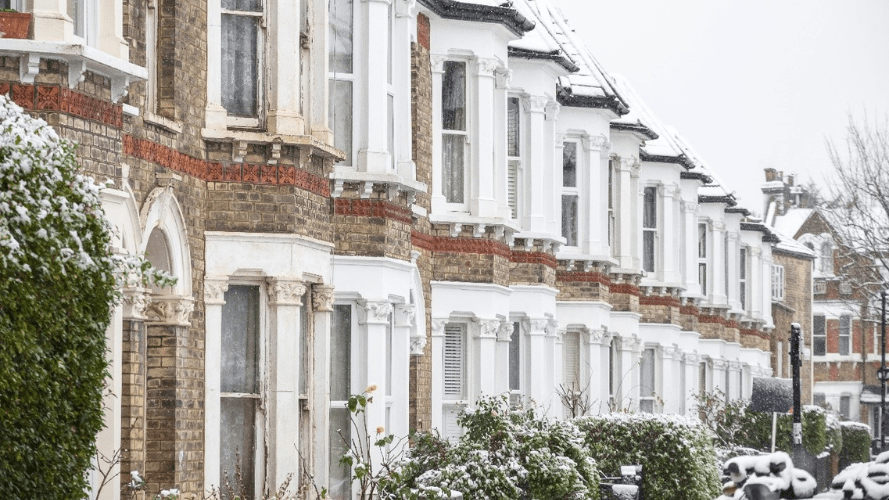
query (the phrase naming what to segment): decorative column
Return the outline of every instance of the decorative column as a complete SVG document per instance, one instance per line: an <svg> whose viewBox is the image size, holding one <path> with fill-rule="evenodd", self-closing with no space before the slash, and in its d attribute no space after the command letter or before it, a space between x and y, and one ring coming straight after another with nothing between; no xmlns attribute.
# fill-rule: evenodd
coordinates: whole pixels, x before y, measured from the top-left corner
<svg viewBox="0 0 889 500"><path fill-rule="evenodd" d="M385 397L389 367L387 361L387 336L390 326L390 316L393 311L393 305L387 301L371 301L361 300L358 307L359 323L364 327L365 333L361 347L365 359L359 362L360 369L359 376L365 386L375 385L377 388L374 394L376 402L368 404L366 409L367 427L372 432L379 427L386 428L386 406ZM379 458L378 454L372 454L374 460L373 464L375 468L379 465Z"/></svg>
<svg viewBox="0 0 889 500"><path fill-rule="evenodd" d="M634 336L623 336L619 338L621 342L620 356L621 358L621 371L619 383L622 388L621 395L622 399L616 402L618 408L634 408L638 407L640 390L640 363L642 346L640 340Z"/></svg>
<svg viewBox="0 0 889 500"><path fill-rule="evenodd" d="M432 127L433 131L432 152L433 156L432 167L432 180L430 185L431 193L430 193L432 212L442 212L446 205L446 199L443 192L442 153L441 137L442 131L442 117L441 106L433 103L442 103L442 94L443 64L448 59L446 55L430 55L430 64L431 68L433 101L432 110Z"/></svg>
<svg viewBox="0 0 889 500"><path fill-rule="evenodd" d="M585 136L581 142L583 149L583 157L587 158L589 163L587 168L580 168L583 163L578 159L578 180L584 182L584 186L578 183L580 199L580 213L584 215L580 221L585 227L581 234L582 241L581 246L583 252L596 255L609 255L607 218L608 204L607 188L608 184L608 170L607 166L609 149L607 139L603 136Z"/></svg>
<svg viewBox="0 0 889 500"><path fill-rule="evenodd" d="M330 398L330 337L334 297L334 287L330 285L312 284L312 307L314 323L312 349L314 359L313 363L310 405L312 417L312 468L316 485L328 485L328 479L330 440L329 418Z"/></svg>
<svg viewBox="0 0 889 500"><path fill-rule="evenodd" d="M300 314L306 287L301 281L290 278L268 278L269 333L267 362L268 380L268 447L269 465L268 477L270 484L280 485L292 471L294 462L291 458L296 456L296 450L302 450L299 441L300 416L299 387L300 375L303 370L300 347L306 342L301 327Z"/></svg>
<svg viewBox="0 0 889 500"><path fill-rule="evenodd" d="M305 123L300 111L300 33L305 22L301 17L300 3L286 0L267 0L269 12L274 14L266 17L269 44L268 62L265 74L269 77L268 94L268 103L269 107L267 125L270 133L294 135L303 135L305 131ZM315 76L316 80L323 79L326 85L327 73ZM327 36L321 36L320 49L325 47L324 40ZM311 60L305 65L308 71ZM323 24L311 29L320 29ZM326 51L323 58L327 58Z"/></svg>
<svg viewBox="0 0 889 500"><path fill-rule="evenodd" d="M551 368L546 371L546 399L539 400L552 409L555 416L560 419L563 415L564 409L556 392L557 387L564 381L564 371L563 346L562 333L556 320L549 319L546 328L546 356L551 364Z"/></svg>
<svg viewBox="0 0 889 500"><path fill-rule="evenodd" d="M415 328L415 318L417 310L415 304L394 304L394 326L392 344L391 372L392 376L391 384L392 390L391 394L393 401L389 419L389 428L386 434L406 435L409 430L409 389L411 346L411 333Z"/></svg>
<svg viewBox="0 0 889 500"><path fill-rule="evenodd" d="M725 261L725 225L723 221L719 220L714 220L712 224L712 252L710 260L712 264L712 269L710 273L712 284L712 293L710 294L713 299L713 305L727 305L727 298L725 294L726 281L725 280L725 267L727 263Z"/></svg>
<svg viewBox="0 0 889 500"><path fill-rule="evenodd" d="M100 459L99 463L103 468L108 467L108 474L116 474L120 472L120 463L104 464L104 460L110 461L121 445L122 397L122 350L123 329L122 304L118 304L112 309L109 323L106 329L106 350L105 357L108 364L108 375L103 393L103 418L104 426L99 432L96 437L97 452ZM113 483L103 490L99 500L115 500L120 498L119 490ZM98 482L102 479L97 477Z"/></svg>
<svg viewBox="0 0 889 500"><path fill-rule="evenodd" d="M547 99L543 106L544 118L543 134L539 139L528 141L532 144L538 143L542 145L543 151L543 163L530 163L529 168L535 168L542 171L544 180L542 197L544 221L543 230L555 235L561 235L561 225L562 151L561 146L563 141L557 139L556 128L556 123L560 110L560 106L556 101ZM551 172L557 175L546 175Z"/></svg>
<svg viewBox="0 0 889 500"><path fill-rule="evenodd" d="M442 407L443 385L444 340L445 336L444 331L447 319L433 319L431 323L431 330L432 382L431 386L432 412L432 419L431 423L432 427L441 430L443 429L443 412Z"/></svg>
<svg viewBox="0 0 889 500"><path fill-rule="evenodd" d="M204 433L205 452L204 465L205 489L220 486L220 432L221 410L220 396L221 386L221 366L222 348L221 343L222 321L222 309L225 303L224 297L229 285L227 277L217 277L205 276L204 281L205 341L205 391L204 414L205 418Z"/></svg>
<svg viewBox="0 0 889 500"><path fill-rule="evenodd" d="M560 200L562 168L561 170L562 141L557 141L554 150L548 150L543 142L535 140L525 144L527 164L522 172L523 182L527 196L523 204L522 225L524 229L530 232L544 232L547 228L547 185L552 184L554 189L558 190ZM527 96L522 98L523 107L528 111L526 123L528 137L541 138L545 137L545 107L548 101L547 96ZM547 161L546 156L555 154L559 162L550 177L543 166L553 161ZM560 213L560 205L556 214ZM552 177L552 181L546 178ZM556 234L562 234L559 230Z"/></svg>
<svg viewBox="0 0 889 500"><path fill-rule="evenodd" d="M741 367L739 361L729 361L727 369L727 375L731 381L729 394L727 394L726 400L735 400L741 397L741 388L739 383L740 379Z"/></svg>
<svg viewBox="0 0 889 500"><path fill-rule="evenodd" d="M326 30L329 22L328 15L327 2L309 2L310 29L309 52L311 71L309 80L310 84L310 106L305 107L309 109L308 116L311 136L325 144L333 144L335 139L328 123L329 97L328 93L329 49ZM307 100L303 96L303 101Z"/></svg>
<svg viewBox="0 0 889 500"><path fill-rule="evenodd" d="M693 202L681 201L681 208L684 230L684 254L680 257L684 259L684 283L686 290L686 294L692 296L699 296L701 292L701 287L698 281L698 255L697 250L698 238L698 229L697 212L698 204Z"/></svg>
<svg viewBox="0 0 889 500"><path fill-rule="evenodd" d="M189 481L188 473L193 464L200 463L203 458L201 442L190 429L200 427L203 423L199 413L195 411L203 402L202 394L193 383L204 378L202 369L193 367L202 365L200 353L190 347L196 339L190 338L190 323L189 318L194 306L192 298L168 295L155 295L146 309L147 351L147 413L146 449L153 451L147 455L145 468L148 489L152 491L171 484L178 484L183 493L197 493L197 487Z"/></svg>
<svg viewBox="0 0 889 500"><path fill-rule="evenodd" d="M470 176L472 180L470 190L470 214L480 217L497 217L497 201L494 196L494 153L496 148L494 131L498 124L497 118L505 115L505 95L503 91L495 91L494 73L501 65L499 60L491 58L476 58L473 65L476 78L476 94L474 103L477 107L477 113L472 121L475 126L472 130L470 164L475 168L471 168ZM498 96L502 102L498 104Z"/></svg>
<svg viewBox="0 0 889 500"><path fill-rule="evenodd" d="M510 346L514 325L511 321L505 320L499 322L496 334L497 338L496 347L496 363L495 374L496 378L495 382L496 394L510 391L510 382L509 377L511 368L510 363Z"/></svg>
<svg viewBox="0 0 889 500"><path fill-rule="evenodd" d="M682 362L685 378L685 392L683 395L682 409L684 414L689 415L693 414L696 410L693 397L699 393L700 380L699 379L699 355L693 353L685 353L682 358Z"/></svg>
<svg viewBox="0 0 889 500"><path fill-rule="evenodd" d="M663 413L680 414L682 407L681 402L684 398L683 389L684 374L681 363L682 357L682 351L675 345L670 345L662 348L662 375L660 383L664 401Z"/></svg>
<svg viewBox="0 0 889 500"><path fill-rule="evenodd" d="M512 218L511 210L508 203L507 174L507 131L505 127L495 127L494 132L494 195L498 208L497 216L508 220ZM512 77L512 71L505 68L496 68L494 72L495 90L498 108L495 112L497 116L506 116L507 93ZM526 198L520 194L517 199L521 200ZM521 173L522 165L519 170Z"/></svg>
<svg viewBox="0 0 889 500"><path fill-rule="evenodd" d="M477 382L477 391L470 391L471 396L476 394L495 395L503 391L503 387L498 387L496 380L497 365L502 363L497 357L496 349L497 339L497 333L500 326L500 321L495 319L472 319L477 324L475 330L476 335L474 359L466 364L474 368L474 378Z"/></svg>
<svg viewBox="0 0 889 500"><path fill-rule="evenodd" d="M680 260L679 251L681 245L679 228L681 223L677 215L677 204L679 197L679 188L674 184L662 185L662 228L661 232L663 248L663 259L661 267L662 283L679 283L681 279L679 271L676 267Z"/></svg>
<svg viewBox="0 0 889 500"><path fill-rule="evenodd" d="M359 86L360 90L356 95L363 97L362 105L365 109L360 116L364 123L355 125L357 130L362 130L365 135L360 141L358 156L358 171L380 173L391 171L391 156L388 150L388 59L390 36L388 28L391 0L361 0L361 9L365 11L366 29L356 30L356 34L360 33L360 44L355 44L362 49L356 55L363 58L364 82Z"/></svg>
<svg viewBox="0 0 889 500"><path fill-rule="evenodd" d="M411 38L412 10L416 3L416 0L394 0L395 8L395 16L393 26L392 57L393 66L392 75L392 81L395 91L394 109L395 113L395 144L394 159L398 174L408 179L416 179L416 166L413 160L412 149L412 137L413 133L411 116Z"/></svg>
<svg viewBox="0 0 889 500"><path fill-rule="evenodd" d="M607 404L610 394L610 372L613 368L610 362L610 344L612 336L608 330L604 329L590 329L587 338L588 358L590 362L589 370L583 369L589 375L589 379L583 381L588 384L588 396L590 400L602 402L603 408L607 408Z"/></svg>
<svg viewBox="0 0 889 500"><path fill-rule="evenodd" d="M728 368L728 361L721 359L712 359L713 377L712 391L718 389L723 392L726 398L728 397L725 385L726 375Z"/></svg>
<svg viewBox="0 0 889 500"><path fill-rule="evenodd" d="M741 310L741 304L739 294L739 232L729 231L726 234L726 249L724 253L727 260L726 264L728 283L728 287L727 302L731 310Z"/></svg>
<svg viewBox="0 0 889 500"><path fill-rule="evenodd" d="M764 295L770 299L771 293L771 278L770 274L764 273L764 267L762 263L762 249L758 246L749 246L748 257L750 260L749 269L751 270L749 278L750 300L750 316L756 319L764 319L763 313Z"/></svg>
<svg viewBox="0 0 889 500"><path fill-rule="evenodd" d="M529 355L528 371L527 376L529 391L527 395L534 401L541 405L545 401L548 390L546 383L547 378L546 373L551 365L551 360L546 357L546 329L549 323L548 319L531 319L529 324L528 339L528 350L526 351Z"/></svg>
<svg viewBox="0 0 889 500"><path fill-rule="evenodd" d="M121 355L116 358L122 360L120 396L119 401L121 411L117 414L120 418L120 437L119 446L121 450L120 470L125 471L121 478L121 487L130 481L129 472L134 470L145 471L146 450L145 446L146 410L146 342L144 321L149 299L147 289L133 287L124 289L122 308L122 332ZM117 492L115 498L119 497L119 487Z"/></svg>

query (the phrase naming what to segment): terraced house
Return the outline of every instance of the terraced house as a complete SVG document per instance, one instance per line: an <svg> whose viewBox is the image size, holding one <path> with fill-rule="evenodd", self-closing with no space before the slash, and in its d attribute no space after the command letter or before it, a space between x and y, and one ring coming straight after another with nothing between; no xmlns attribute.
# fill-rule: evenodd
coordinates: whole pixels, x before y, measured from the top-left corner
<svg viewBox="0 0 889 500"><path fill-rule="evenodd" d="M412 428L459 436L456 415L482 395L508 393L514 404L539 404L553 419L575 415L562 399L587 401L581 411L629 410L695 414L694 394L718 389L732 398L749 396L752 378L782 371L784 328L777 330L773 304L789 279L810 283L811 265L777 272L775 255L782 241L772 228L750 214L683 137L652 114L627 81L604 70L551 0L488 1L426 0L182 0L35 0L22 5L33 14L28 39L0 39L0 90L78 143L83 172L113 184L104 194L107 213L119 230L115 252L144 253L153 264L179 278L175 287L127 290L108 333L111 388L100 448L108 456L121 449L120 471L141 470L151 491L174 487L199 498L239 466L249 494L275 489L291 473L309 472L338 499L350 497L350 472L337 465L344 448L337 429L348 430L347 396L377 385L368 425L402 436ZM787 317L803 324L809 347L810 317L792 311ZM113 487L102 498L120 497Z"/></svg>

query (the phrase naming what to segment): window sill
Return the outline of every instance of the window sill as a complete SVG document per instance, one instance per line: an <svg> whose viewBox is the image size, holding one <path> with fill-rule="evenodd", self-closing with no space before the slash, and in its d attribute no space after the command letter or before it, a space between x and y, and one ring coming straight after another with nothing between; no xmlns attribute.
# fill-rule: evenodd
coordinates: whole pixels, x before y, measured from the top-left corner
<svg viewBox="0 0 889 500"><path fill-rule="evenodd" d="M328 144L324 143L309 135L295 135L277 134L255 131L208 128L204 128L201 135L204 140L236 143L232 150L233 161L241 162L246 154L247 145L251 143L271 145L273 151L281 145L293 146L299 148L310 148L312 153L338 161L345 158L345 153Z"/></svg>
<svg viewBox="0 0 889 500"><path fill-rule="evenodd" d="M407 193L412 205L416 193L426 193L428 188L426 184L412 179L406 178L396 173L359 172L349 168L335 168L334 172L329 175L334 182L334 189L331 196L336 198L341 195L345 183L357 183L361 185L359 189L361 198L369 198L372 192L374 184L384 185L391 200L400 192Z"/></svg>
<svg viewBox="0 0 889 500"><path fill-rule="evenodd" d="M88 71L111 78L111 101L116 102L127 93L130 83L147 80L147 69L110 55L95 48L80 43L39 41L16 39L0 39L0 56L20 57L19 77L23 83L33 84L40 68L40 59L49 59L63 61L68 65L68 85L72 88L85 79L84 73Z"/></svg>
<svg viewBox="0 0 889 500"><path fill-rule="evenodd" d="M181 133L182 129L181 123L147 111L143 111L143 121L176 134Z"/></svg>

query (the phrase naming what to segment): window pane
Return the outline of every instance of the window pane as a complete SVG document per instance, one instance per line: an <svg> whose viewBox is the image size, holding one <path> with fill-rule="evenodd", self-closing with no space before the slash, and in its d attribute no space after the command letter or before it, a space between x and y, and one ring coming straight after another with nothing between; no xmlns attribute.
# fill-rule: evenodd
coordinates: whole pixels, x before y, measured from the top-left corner
<svg viewBox="0 0 889 500"><path fill-rule="evenodd" d="M443 193L448 203L463 203L465 186L464 183L464 165L465 139L464 135L442 134L443 142L442 146L443 156Z"/></svg>
<svg viewBox="0 0 889 500"><path fill-rule="evenodd" d="M640 396L644 398L655 396L655 350L650 348L643 351L641 362L640 391Z"/></svg>
<svg viewBox="0 0 889 500"><path fill-rule="evenodd" d="M656 196L656 187L646 187L644 190L643 224L643 228L657 228Z"/></svg>
<svg viewBox="0 0 889 500"><path fill-rule="evenodd" d="M655 268L655 235L654 231L643 231L643 269L648 272L653 272Z"/></svg>
<svg viewBox="0 0 889 500"><path fill-rule="evenodd" d="M444 64L444 72L442 82L442 128L445 130L458 130L462 131L466 130L466 100L465 93L466 65L464 62L452 61L446 61Z"/></svg>
<svg viewBox="0 0 889 500"><path fill-rule="evenodd" d="M511 337L509 349L509 389L512 391L518 391L521 389L520 376L521 349L520 326L519 322L514 322Z"/></svg>
<svg viewBox="0 0 889 500"><path fill-rule="evenodd" d="M740 268L739 271L740 275L740 279L746 279L747 275L747 252L745 248L740 248L740 260L739 264Z"/></svg>
<svg viewBox="0 0 889 500"><path fill-rule="evenodd" d="M580 367L579 356L580 347L579 332L566 332L564 335L563 351L564 355L564 383L570 389L576 391L580 391L580 379L579 375Z"/></svg>
<svg viewBox="0 0 889 500"><path fill-rule="evenodd" d="M850 340L851 334L851 316L847 315L842 315L840 318L839 333L839 354L851 354L851 344Z"/></svg>
<svg viewBox="0 0 889 500"><path fill-rule="evenodd" d="M644 413L654 413L654 401L650 399L640 401L640 411Z"/></svg>
<svg viewBox="0 0 889 500"><path fill-rule="evenodd" d="M388 94L387 99L387 145L390 156L393 160L395 159L394 140L395 142L394 125L394 96Z"/></svg>
<svg viewBox="0 0 889 500"><path fill-rule="evenodd" d="M350 394L351 333L352 329L351 318L352 309L351 305L334 305L330 343L330 401L347 401Z"/></svg>
<svg viewBox="0 0 889 500"><path fill-rule="evenodd" d="M699 393L703 394L707 392L707 366L706 362L701 362L699 365Z"/></svg>
<svg viewBox="0 0 889 500"><path fill-rule="evenodd" d="M576 179L577 153L577 143L571 142L565 142L563 148L563 187L576 187L577 184Z"/></svg>
<svg viewBox="0 0 889 500"><path fill-rule="evenodd" d="M329 60L329 72L351 74L353 70L353 0L330 0L329 9L329 45L330 49Z"/></svg>
<svg viewBox="0 0 889 500"><path fill-rule="evenodd" d="M220 478L223 486L227 481L232 487L236 496L252 498L254 494L256 429L256 399L248 398L230 398L222 397L221 401L220 448ZM224 499L228 500L226 488L220 487ZM239 473L241 481L235 478ZM241 482L243 486L243 492L241 488Z"/></svg>
<svg viewBox="0 0 889 500"><path fill-rule="evenodd" d="M444 361L443 365L444 373L444 399L453 400L460 400L465 399L465 386L464 382L465 370L465 326L460 324L448 324L445 328L444 355Z"/></svg>
<svg viewBox="0 0 889 500"><path fill-rule="evenodd" d="M258 67L258 17L234 15L222 14L222 104L231 115L252 117L257 115Z"/></svg>
<svg viewBox="0 0 889 500"><path fill-rule="evenodd" d="M298 346L300 359L300 368L298 384L298 390L299 394L307 394L307 383L309 367L309 363L307 339L311 338L309 330L310 326L309 315L309 302L312 297L302 297L303 307L300 307L300 328L302 341L300 341Z"/></svg>
<svg viewBox="0 0 889 500"><path fill-rule="evenodd" d="M80 37L85 37L85 17L84 6L85 0L68 0L68 13L74 22L74 35ZM5 4L9 5L10 1ZM3 7L6 8L13 8L11 7Z"/></svg>
<svg viewBox="0 0 889 500"><path fill-rule="evenodd" d="M516 157L520 155L520 133L519 124L520 126L519 102L519 98L509 98L507 104L507 155L511 157Z"/></svg>
<svg viewBox="0 0 889 500"><path fill-rule="evenodd" d="M608 165L608 205L609 210L614 208L614 180L613 176L614 170L614 159L610 159Z"/></svg>
<svg viewBox="0 0 889 500"><path fill-rule="evenodd" d="M340 465L339 461L348 450L344 440L351 441L351 421L349 412L347 408L330 408L330 430L329 437L330 445L329 468L329 494L331 499L344 500L351 498L350 492L351 488L351 470L346 466Z"/></svg>
<svg viewBox="0 0 889 500"><path fill-rule="evenodd" d="M851 400L850 396L841 396L840 401L840 407L839 411L840 415L844 420L848 420L850 417L850 400Z"/></svg>
<svg viewBox="0 0 889 500"><path fill-rule="evenodd" d="M258 339L259 317L259 287L232 285L225 294L225 303L222 309L222 329L221 392L226 393L246 393L255 394L259 392L259 346Z"/></svg>
<svg viewBox="0 0 889 500"><path fill-rule="evenodd" d="M814 355L826 355L826 340L825 317L820 315L813 316L813 343Z"/></svg>
<svg viewBox="0 0 889 500"><path fill-rule="evenodd" d="M741 308L746 311L747 307L747 291L745 282L741 282L739 290L740 296Z"/></svg>
<svg viewBox="0 0 889 500"><path fill-rule="evenodd" d="M251 12L262 12L262 4L261 0L222 0L221 5L224 10L233 10Z"/></svg>
<svg viewBox="0 0 889 500"><path fill-rule="evenodd" d="M508 165L507 190L508 202L511 212L511 216L513 219L517 218L518 188L518 178L519 162L516 160L509 160Z"/></svg>
<svg viewBox="0 0 889 500"><path fill-rule="evenodd" d="M562 235L566 240L567 246L577 246L577 196L573 195L562 195Z"/></svg>
<svg viewBox="0 0 889 500"><path fill-rule="evenodd" d="M707 287L707 265L704 263L699 263L699 276L698 276L701 289L701 294L706 296L708 292Z"/></svg>
<svg viewBox="0 0 889 500"><path fill-rule="evenodd" d="M329 107L329 115L328 120L334 134L335 147L345 152L347 156L343 163L352 166L352 82L346 81L330 80L329 85L329 94L330 98Z"/></svg>
<svg viewBox="0 0 889 500"><path fill-rule="evenodd" d="M698 254L699 258L707 258L707 224L699 224L698 227L699 236L698 241Z"/></svg>

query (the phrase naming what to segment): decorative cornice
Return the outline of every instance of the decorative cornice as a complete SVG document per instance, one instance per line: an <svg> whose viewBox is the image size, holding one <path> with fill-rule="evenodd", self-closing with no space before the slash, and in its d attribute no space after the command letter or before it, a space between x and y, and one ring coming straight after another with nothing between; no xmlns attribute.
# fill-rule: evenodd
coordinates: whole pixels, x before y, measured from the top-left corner
<svg viewBox="0 0 889 500"><path fill-rule="evenodd" d="M334 287L330 285L313 284L312 287L312 307L315 312L333 312L334 292Z"/></svg>
<svg viewBox="0 0 889 500"><path fill-rule="evenodd" d="M364 324L388 324L390 315L393 311L393 307L392 303L385 301L361 301L359 311L359 323Z"/></svg>
<svg viewBox="0 0 889 500"><path fill-rule="evenodd" d="M122 318L129 320L144 320L146 311L150 302L149 290L141 287L128 287L123 289L123 296L122 307L123 305Z"/></svg>
<svg viewBox="0 0 889 500"><path fill-rule="evenodd" d="M294 279L268 278L268 287L269 305L280 305L303 306L302 299L306 291L306 286L300 281Z"/></svg>
<svg viewBox="0 0 889 500"><path fill-rule="evenodd" d="M194 302L192 298L180 296L167 296L153 295L145 311L146 323L176 326L190 326L190 322L189 317L194 308Z"/></svg>
<svg viewBox="0 0 889 500"><path fill-rule="evenodd" d="M394 322L396 327L409 327L414 326L414 323L417 309L415 304L394 304Z"/></svg>

